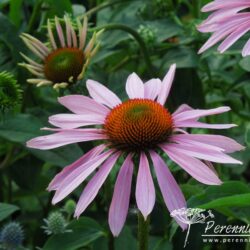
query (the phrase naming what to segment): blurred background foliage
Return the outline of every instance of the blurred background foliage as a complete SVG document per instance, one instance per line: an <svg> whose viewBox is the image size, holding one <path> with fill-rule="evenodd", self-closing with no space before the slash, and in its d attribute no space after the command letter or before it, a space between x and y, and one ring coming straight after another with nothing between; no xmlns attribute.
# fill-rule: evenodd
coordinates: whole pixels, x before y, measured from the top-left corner
<svg viewBox="0 0 250 250"><path fill-rule="evenodd" d="M64 94L75 93L86 94L85 81L89 78L97 80L107 85L121 97L125 98L124 87L127 76L132 72L136 72L145 80L154 77L162 78L172 63L176 63L178 69L167 107L172 111L182 103L186 103L196 108L209 108L226 105L232 107L232 112L222 115L209 118L210 123L236 123L239 127L218 133L234 138L246 146L250 145L250 57L242 58L240 53L241 41L229 51L222 55L213 48L201 56L197 55L198 50L207 38L196 31L196 27L205 17L199 10L209 0L123 0L117 1L85 0L0 0L0 72L8 71L16 80L22 94L22 100L16 106L0 112L0 224L1 228L0 241L2 249L25 249L66 250L85 249L100 250L136 250L136 219L135 200L132 196L130 212L124 229L118 238L112 239L107 224L107 212L111 198L117 167L113 171L108 181L96 199L79 220L74 220L72 216L76 200L82 190L82 186L63 202L56 206L51 206L51 194L46 191L47 184L60 169L78 158L91 147L91 143L72 145L54 150L42 151L25 148L25 141L41 134L40 128L48 125L47 116L62 112L63 108L57 103L58 92L49 87L37 88L26 83L28 72L16 65L22 61L19 52L29 53L19 37L21 32L28 32L46 42L46 20L56 15L62 17L66 12L75 17L88 15L90 28L92 31L107 27L100 38L101 48L90 64L83 80L78 82L72 90L66 90ZM224 184L218 187L202 185L188 176L171 162L170 167L181 186L190 207L200 207L214 210L216 224L232 224L239 225L250 224L250 172L249 168L250 152L249 147L244 151L236 154L236 157L245 163L241 166L217 165L216 167ZM150 243L150 250L159 250L182 249L185 235L171 219L158 190L157 195L157 202L151 218ZM201 237L202 225L194 225L191 230L189 242L187 249L250 249L249 244L241 244L203 243ZM134 36L134 32L141 38L150 60L145 59L145 55ZM11 94L0 81L0 94ZM209 132L202 129L194 129L194 132ZM107 28L111 24L116 24L115 28Z"/></svg>

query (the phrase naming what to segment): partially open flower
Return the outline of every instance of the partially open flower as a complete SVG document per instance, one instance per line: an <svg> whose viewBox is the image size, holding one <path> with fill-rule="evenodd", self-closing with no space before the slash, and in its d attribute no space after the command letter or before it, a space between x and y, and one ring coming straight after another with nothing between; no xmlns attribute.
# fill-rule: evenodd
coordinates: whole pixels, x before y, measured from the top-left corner
<svg viewBox="0 0 250 250"><path fill-rule="evenodd" d="M56 38L53 33L52 24L48 18L47 26L49 41L49 46L46 45L36 38L28 34L24 33L20 36L27 46L36 56L40 58L41 62L38 63L25 55L21 53L21 54L28 63L19 64L27 69L38 78L28 79L28 82L35 84L39 87L45 85L53 85L54 89L60 88L64 88L82 78L91 58L96 52L99 46L96 43L98 33L95 32L86 46L87 26L87 17L84 18L83 25L77 18L78 34L75 31L72 23L67 15L64 15L65 31L57 16L55 19L55 27L57 35Z"/></svg>

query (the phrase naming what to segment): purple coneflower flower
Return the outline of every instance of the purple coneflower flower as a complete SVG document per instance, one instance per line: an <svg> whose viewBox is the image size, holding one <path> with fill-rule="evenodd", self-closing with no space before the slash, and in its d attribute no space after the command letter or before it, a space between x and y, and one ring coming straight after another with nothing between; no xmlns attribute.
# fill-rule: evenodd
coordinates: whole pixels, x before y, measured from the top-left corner
<svg viewBox="0 0 250 250"><path fill-rule="evenodd" d="M186 201L179 187L162 157L163 153L197 180L208 185L220 185L221 181L216 174L211 162L241 164L241 162L227 155L243 148L240 144L229 138L220 135L190 134L183 130L183 128L201 128L224 129L234 127L234 124L210 124L199 122L199 118L206 116L223 113L229 111L230 107L223 107L207 110L193 109L187 105L182 105L172 114L164 106L170 90L174 76L176 66L173 64L163 80L153 79L145 83L134 73L127 78L126 89L129 99L123 102L116 95L103 85L93 80L87 80L87 87L91 98L80 95L71 95L58 98L59 102L74 113L72 114L58 114L50 117L49 122L58 128L45 128L56 133L50 135L37 137L27 143L28 147L46 150L73 143L88 141L101 140L100 145L95 147L75 162L63 169L51 182L48 189L56 191L53 201L53 205L65 198L99 167L98 171L94 174L82 193L76 208L75 216L79 217L93 200L119 158L124 157L124 161L121 167L115 184L113 197L109 211L109 224L112 232L116 237L123 227L128 212L131 189L131 183L134 169L137 173L135 195L138 208L146 219L153 209L155 202L155 190L151 173L154 169L155 174L166 205L170 212L186 207ZM187 225L176 219L180 226L185 229ZM93 128L80 128L82 126L98 125ZM149 161L153 163L153 169L150 169ZM138 159L138 165L134 167L135 163Z"/></svg>
<svg viewBox="0 0 250 250"><path fill-rule="evenodd" d="M53 33L52 24L48 18L47 27L49 40L49 44L47 45L31 35L24 33L20 36L29 49L42 61L39 63L26 56L22 52L21 54L28 63L19 64L27 69L38 78L30 79L26 80L30 83L35 84L39 87L45 85L53 85L54 88L64 88L77 80L82 79L87 66L92 56L96 53L98 46L94 46L98 35L95 32L86 46L87 26L87 18L84 18L83 24L77 19L78 32L76 34L72 23L67 15L65 15L64 20L65 32L57 16L55 19L55 29L57 34L56 38Z"/></svg>
<svg viewBox="0 0 250 250"><path fill-rule="evenodd" d="M198 26L198 30L205 33L209 32L213 33L212 35L199 51L200 54L217 43L223 41L218 48L219 52L223 53L245 34L250 30L250 13L244 10L250 7L250 0L215 0L203 7L202 10L204 12L213 12L203 23ZM250 55L250 40L248 40L244 47L242 51L242 55L245 56Z"/></svg>

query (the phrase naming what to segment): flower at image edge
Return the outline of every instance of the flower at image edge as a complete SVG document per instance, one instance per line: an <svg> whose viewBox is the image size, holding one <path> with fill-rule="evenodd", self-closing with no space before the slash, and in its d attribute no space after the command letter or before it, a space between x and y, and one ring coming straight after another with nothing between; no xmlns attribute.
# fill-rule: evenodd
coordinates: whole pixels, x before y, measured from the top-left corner
<svg viewBox="0 0 250 250"><path fill-rule="evenodd" d="M72 23L67 15L64 16L65 31L63 28L57 16L55 19L55 26L57 37L54 36L51 22L48 18L47 26L49 41L49 47L36 38L28 34L24 33L20 36L29 49L40 59L40 63L33 60L22 53L21 54L28 63L20 63L20 65L24 67L33 74L37 78L28 79L27 81L38 86L51 85L56 89L59 88L64 88L82 78L92 56L94 56L99 46L98 44L95 46L96 41L99 33L94 33L87 45L86 46L87 26L87 19L85 16L83 24L77 18L78 31L78 35L75 31Z"/></svg>
<svg viewBox="0 0 250 250"><path fill-rule="evenodd" d="M236 126L232 124L210 124L199 122L199 118L222 113L229 111L230 107L222 107L206 110L194 109L185 104L180 106L172 115L164 106L170 91L174 76L176 66L172 65L170 69L162 81L158 79L152 79L144 83L134 72L129 76L126 83L126 91L129 98L122 103L119 97L103 85L93 80L87 80L87 87L91 98L83 95L70 95L59 98L59 102L73 113L69 114L59 114L49 117L49 122L56 128L43 128L55 133L49 135L37 137L27 142L28 147L45 150L55 148L74 143L98 140L100 144L88 152L79 159L62 170L51 182L47 190L56 190L52 203L56 204L68 195L93 173L93 176L88 183L82 193L76 207L75 216L79 217L93 200L108 176L113 167L120 157L124 156L124 161L121 167L115 184L113 196L109 211L109 224L113 235L118 236L125 222L128 211L135 160L139 158L136 186L136 202L138 208L146 219L153 209L155 202L155 190L150 168L149 161L152 161L158 183L168 210L171 212L177 209L186 208L186 202L182 192L162 157L160 152L165 154L194 178L202 183L210 185L218 185L222 183L215 171L211 162L234 164L241 164L241 162L227 155L244 148L235 141L225 136L200 134L190 134L183 129L188 128L199 128L226 129ZM186 225L177 219L177 223L185 230ZM92 125L98 125L98 127L88 128L80 128Z"/></svg>
<svg viewBox="0 0 250 250"><path fill-rule="evenodd" d="M222 41L218 48L219 53L224 53L228 49L237 41L250 30L250 14L249 10L250 5L250 1L246 0L227 0L229 1L221 0L216 0L209 3L202 8L202 12L214 12L209 15L207 19L198 26L198 30L203 33L213 33L206 43L202 47L199 51L199 53L202 53L219 42ZM242 51L242 55L246 56L250 55L250 38L244 46Z"/></svg>

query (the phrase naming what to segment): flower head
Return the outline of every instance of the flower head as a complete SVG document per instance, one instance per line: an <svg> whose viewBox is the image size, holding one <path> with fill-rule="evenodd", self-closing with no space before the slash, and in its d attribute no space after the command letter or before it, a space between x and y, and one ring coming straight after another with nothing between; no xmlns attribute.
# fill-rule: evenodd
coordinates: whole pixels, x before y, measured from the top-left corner
<svg viewBox="0 0 250 250"><path fill-rule="evenodd" d="M4 249L11 250L13 250L22 245L22 243L24 239L24 233L22 228L19 223L15 222L10 222L3 227L0 234L0 241L2 244Z"/></svg>
<svg viewBox="0 0 250 250"><path fill-rule="evenodd" d="M145 83L134 73L127 78L126 89L129 99L122 102L120 98L103 85L93 80L87 80L87 87L91 98L80 95L72 95L59 98L59 102L70 110L74 114L58 114L50 117L49 122L57 128L44 128L56 133L35 138L27 142L27 147L42 149L50 149L73 143L98 140L102 142L76 161L62 170L51 182L48 189L57 191L52 201L54 204L62 200L76 188L92 173L99 167L97 172L88 183L83 191L76 207L75 216L79 216L93 200L115 164L120 157L124 156L124 161L121 167L115 184L113 196L109 211L109 223L111 230L115 236L119 234L124 224L128 212L132 177L136 160L139 159L136 186L136 200L138 208L146 219L153 209L155 201L155 191L149 163L151 160L166 205L170 212L177 209L186 208L186 202L180 189L161 155L164 153L197 180L208 185L218 185L222 183L210 162L241 164L238 160L234 159L227 154L244 148L232 139L219 135L189 134L182 128L203 128L224 129L233 127L233 124L208 124L197 121L202 117L226 112L230 110L227 106L208 110L193 109L187 105L182 105L172 114L164 106L170 90L174 76L176 66L173 64L163 80L153 79ZM177 218L176 220L184 230L187 226ZM98 125L98 127L90 128L82 128L80 127Z"/></svg>
<svg viewBox="0 0 250 250"><path fill-rule="evenodd" d="M57 212L54 212L50 213L47 219L44 219L45 224L46 225L41 228L45 229L45 233L49 235L54 234L59 234L67 232L71 232L71 230L67 230L66 228L68 224L65 219L62 213L55 211Z"/></svg>
<svg viewBox="0 0 250 250"><path fill-rule="evenodd" d="M38 63L21 53L21 54L27 62L19 64L27 69L38 78L28 79L28 82L35 84L38 86L49 85L53 85L54 88L64 88L78 80L83 78L84 71L88 65L91 58L97 51L98 45L94 46L98 35L95 32L86 46L87 26L87 18L84 18L83 25L77 18L78 34L76 33L73 25L69 17L65 14L64 19L65 32L57 16L55 19L55 27L57 36L54 36L51 22L48 18L47 27L49 40L49 44L48 46L29 34L24 33L20 36L24 42L31 51L42 61Z"/></svg>
<svg viewBox="0 0 250 250"><path fill-rule="evenodd" d="M0 111L5 111L13 108L19 104L21 100L21 95L22 91L20 87L12 74L5 71L0 73Z"/></svg>
<svg viewBox="0 0 250 250"><path fill-rule="evenodd" d="M212 35L199 51L200 54L217 43L223 41L217 49L222 53L226 51L229 48L238 40L249 31L250 23L250 14L247 10L250 6L250 0L227 0L229 1L221 0L215 0L203 7L202 10L204 12L214 12L204 21L198 27L198 31L206 33L208 32L213 33ZM250 55L250 40L248 40L244 47L242 51L242 55L245 56Z"/></svg>

